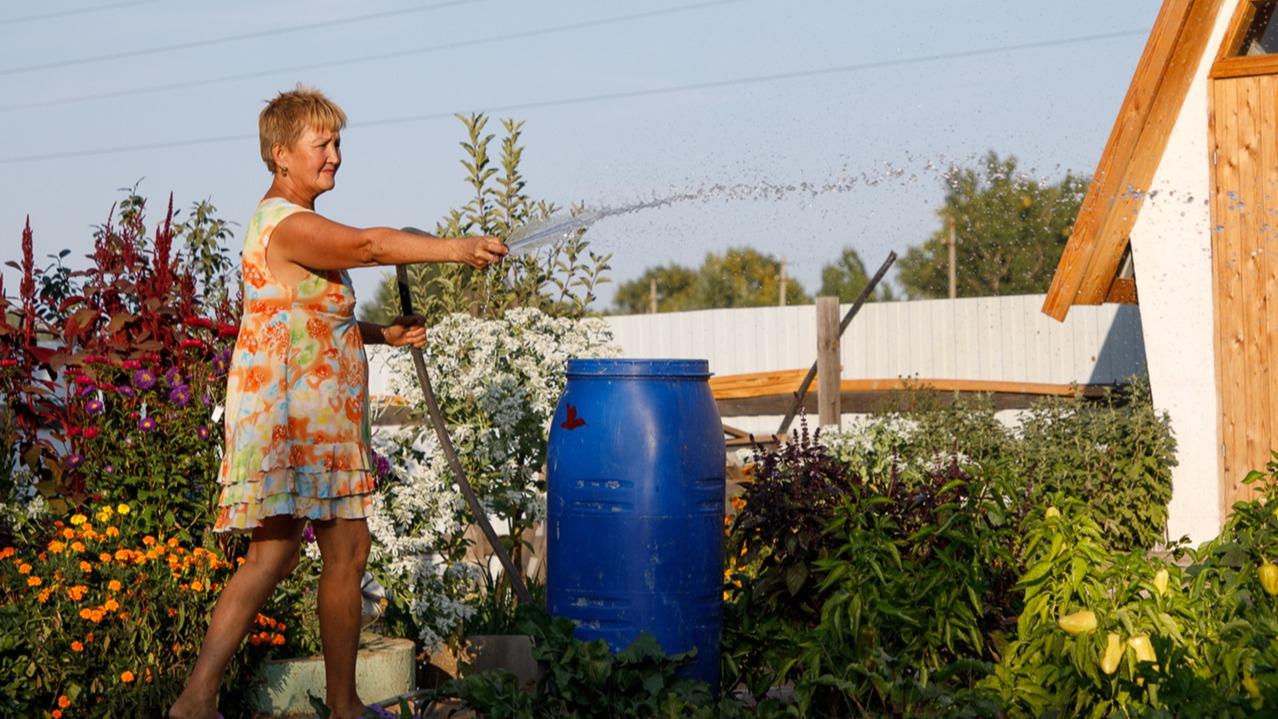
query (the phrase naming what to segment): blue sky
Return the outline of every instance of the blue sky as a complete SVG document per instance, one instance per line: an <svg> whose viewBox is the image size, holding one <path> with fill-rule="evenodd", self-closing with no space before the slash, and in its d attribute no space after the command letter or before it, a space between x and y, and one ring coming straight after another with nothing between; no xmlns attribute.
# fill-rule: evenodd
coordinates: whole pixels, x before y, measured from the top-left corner
<svg viewBox="0 0 1278 719"><path fill-rule="evenodd" d="M632 279L653 263L699 264L705 253L746 244L786 258L793 275L812 293L822 266L849 244L874 268L886 254L921 243L936 226L945 166L970 163L990 149L1020 157L1022 170L1047 179L1093 171L1159 6L1154 0L992 0L896 2L841 0L677 0L520 2L513 0L274 1L54 0L38 4L7 3L0 13L0 227L6 235L0 260L17 259L21 224L30 215L39 256L71 248L74 266L91 247L91 227L103 221L120 188L139 181L156 214L171 191L180 207L205 197L241 227L270 182L256 150L256 117L264 100L300 81L322 88L350 117L338 187L318 201L319 211L349 225L429 226L468 197L459 161L463 127L448 113L490 110L495 118L523 119L527 189L538 199L612 206L726 184L745 190L608 219L590 231L597 250L613 253L613 279ZM852 189L813 196L790 192L780 199L749 189L848 180ZM380 271L356 270L356 293L370 299ZM600 307L611 301L612 287L604 287Z"/></svg>

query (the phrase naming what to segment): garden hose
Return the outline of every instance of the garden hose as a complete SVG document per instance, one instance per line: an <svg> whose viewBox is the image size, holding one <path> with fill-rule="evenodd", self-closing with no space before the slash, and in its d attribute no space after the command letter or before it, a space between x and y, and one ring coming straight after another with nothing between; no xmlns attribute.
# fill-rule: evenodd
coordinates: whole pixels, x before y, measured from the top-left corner
<svg viewBox="0 0 1278 719"><path fill-rule="evenodd" d="M509 554L492 527L482 506L467 479L463 468L457 456L430 382L422 350L409 346L418 379L423 392L430 420L457 482L477 522L511 582L512 587L521 603L531 603L532 599L521 575L517 570ZM414 315L406 265L398 265L395 270L402 314L406 316Z"/></svg>

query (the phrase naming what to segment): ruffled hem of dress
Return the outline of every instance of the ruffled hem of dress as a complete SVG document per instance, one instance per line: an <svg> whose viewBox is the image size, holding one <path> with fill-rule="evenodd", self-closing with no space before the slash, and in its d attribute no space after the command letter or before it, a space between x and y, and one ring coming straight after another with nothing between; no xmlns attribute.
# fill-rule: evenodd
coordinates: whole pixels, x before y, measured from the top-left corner
<svg viewBox="0 0 1278 719"><path fill-rule="evenodd" d="M252 501L260 501L279 495L288 495L305 498L331 499L374 492L376 486L375 475L368 469L314 472L301 468L280 468L262 472L248 472L229 480L218 480L222 487L217 505L225 506Z"/></svg>
<svg viewBox="0 0 1278 719"><path fill-rule="evenodd" d="M224 461L223 474L237 471L253 473L285 469L298 473L327 473L372 470L371 453L366 443L359 441L348 441L325 443L311 443L300 441L289 440L278 442L263 448L255 448L244 453L229 453ZM241 479L237 478L228 480L224 478L220 482L225 485ZM234 437L229 444L234 447Z"/></svg>
<svg viewBox="0 0 1278 719"><path fill-rule="evenodd" d="M220 506L218 518L212 530L217 533L249 532L260 526L265 518L282 515L314 521L337 519L365 519L369 514L373 500L372 493L328 498L302 497L286 494L272 496L261 502L252 501Z"/></svg>

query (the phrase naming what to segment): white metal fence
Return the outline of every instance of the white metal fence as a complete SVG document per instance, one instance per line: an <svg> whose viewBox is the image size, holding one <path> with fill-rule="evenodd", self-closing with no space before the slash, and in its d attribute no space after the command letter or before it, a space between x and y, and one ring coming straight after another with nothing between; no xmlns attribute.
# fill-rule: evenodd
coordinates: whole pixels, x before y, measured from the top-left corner
<svg viewBox="0 0 1278 719"><path fill-rule="evenodd" d="M908 375L931 379L993 380L1050 383L1111 383L1147 371L1138 307L1129 305L1076 306L1072 310L1062 324L1040 313L1043 295L867 303L842 335L841 354L844 378L889 379ZM606 317L626 357L708 358L712 372L721 375L810 367L816 356L816 313L813 305L801 305Z"/></svg>

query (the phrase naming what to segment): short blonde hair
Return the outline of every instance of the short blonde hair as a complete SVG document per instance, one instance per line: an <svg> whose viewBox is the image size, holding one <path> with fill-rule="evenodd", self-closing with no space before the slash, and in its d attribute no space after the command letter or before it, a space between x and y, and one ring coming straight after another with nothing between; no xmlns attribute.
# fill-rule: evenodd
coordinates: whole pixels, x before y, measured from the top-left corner
<svg viewBox="0 0 1278 719"><path fill-rule="evenodd" d="M305 87L300 82L294 90L282 92L268 103L259 116L259 135L261 156L272 175L276 170L272 149L276 144L289 147L309 128L333 132L339 131L345 127L347 119L343 110L317 89Z"/></svg>

